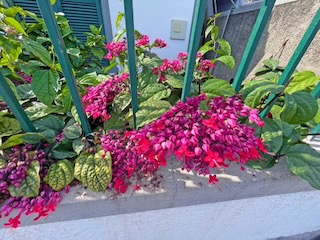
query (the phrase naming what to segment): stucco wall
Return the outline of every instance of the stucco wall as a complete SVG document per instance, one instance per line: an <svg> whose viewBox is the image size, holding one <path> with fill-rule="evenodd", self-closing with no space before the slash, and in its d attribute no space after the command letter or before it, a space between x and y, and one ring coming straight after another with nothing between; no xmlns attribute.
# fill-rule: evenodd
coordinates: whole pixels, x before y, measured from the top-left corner
<svg viewBox="0 0 320 240"><path fill-rule="evenodd" d="M188 40L193 12L194 0L154 0L150 1L142 0L133 0L134 18L135 29L139 31L143 34L147 34L150 38L151 42L157 38L160 38L166 41L168 45L167 48L157 51L160 57L165 58L174 59L179 52L186 52L188 47ZM186 40L176 40L170 39L171 19L183 20L187 20ZM122 1L114 0L109 0L109 4L113 35L117 33L117 29L115 27L115 20L118 12L123 12L123 5ZM123 23L122 27L126 27Z"/></svg>
<svg viewBox="0 0 320 240"><path fill-rule="evenodd" d="M320 1L316 0L297 0L297 1L275 6L270 19L251 64L248 73L262 60L276 54L281 49L282 45L286 42L285 46L280 57L280 61L283 66L285 66L291 57L317 10L320 8ZM229 80L229 79L233 78L236 71L252 29L254 23L258 13L258 10L254 11L231 15L228 22L224 37L226 39L231 43L233 55L236 60L236 67L232 72L222 67L217 67L214 73L218 77ZM320 73L320 34L319 31L300 63L297 69L309 69L318 73ZM226 17L222 17L219 21L219 26L222 28L226 21ZM275 56L279 59L279 54Z"/></svg>

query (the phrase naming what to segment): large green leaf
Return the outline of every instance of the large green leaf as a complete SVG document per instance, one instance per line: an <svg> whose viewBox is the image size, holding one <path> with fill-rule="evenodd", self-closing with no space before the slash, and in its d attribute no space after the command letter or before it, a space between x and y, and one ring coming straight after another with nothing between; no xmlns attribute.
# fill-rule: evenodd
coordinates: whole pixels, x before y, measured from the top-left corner
<svg viewBox="0 0 320 240"><path fill-rule="evenodd" d="M171 107L170 103L166 101L156 101L150 100L152 101L148 101L142 102L139 106L139 110L136 115L137 119L137 126L138 128L143 126L157 119Z"/></svg>
<svg viewBox="0 0 320 240"><path fill-rule="evenodd" d="M54 115L49 115L33 122L34 126L39 130L37 131L53 130L57 133L59 133L63 130L64 126L64 121L60 118Z"/></svg>
<svg viewBox="0 0 320 240"><path fill-rule="evenodd" d="M80 126L76 125L72 125L67 127L63 130L63 131L65 135L68 139L74 139L79 138L82 134L82 128Z"/></svg>
<svg viewBox="0 0 320 240"><path fill-rule="evenodd" d="M6 136L10 136L17 133L21 131L20 123L16 120L16 119L5 116L0 118L0 138Z"/></svg>
<svg viewBox="0 0 320 240"><path fill-rule="evenodd" d="M247 106L254 108L261 104L262 99L268 95L270 93L277 94L283 91L284 87L285 86L275 84L270 82L270 83L256 88L246 96L245 101L244 101Z"/></svg>
<svg viewBox="0 0 320 240"><path fill-rule="evenodd" d="M19 57L22 52L22 48L20 42L18 42L12 39L4 37L5 36L0 35L0 44L2 52L2 58L0 61L0 65L4 66L8 66L13 72L14 70L13 63L14 65L17 61Z"/></svg>
<svg viewBox="0 0 320 240"><path fill-rule="evenodd" d="M308 181L310 185L320 190L320 153L319 153L308 145L304 144L298 144L291 147L287 152L287 161L291 172L295 174Z"/></svg>
<svg viewBox="0 0 320 240"><path fill-rule="evenodd" d="M281 127L272 119L263 119L263 120L265 123L264 127L263 127L261 132L261 136L265 145L266 145L267 150L272 153L277 153L280 149L283 143L283 135Z"/></svg>
<svg viewBox="0 0 320 240"><path fill-rule="evenodd" d="M172 75L168 75L166 76L167 78L166 82L169 86L174 88L181 89L183 88L184 78L184 77L180 75L176 75L174 74Z"/></svg>
<svg viewBox="0 0 320 240"><path fill-rule="evenodd" d="M25 111L30 119L32 121L46 116L52 113L63 114L64 112L64 111L63 107L54 106L54 105L49 107L49 106L46 105L41 103L35 103L35 104L31 106L26 108Z"/></svg>
<svg viewBox="0 0 320 240"><path fill-rule="evenodd" d="M59 80L59 75L56 71L52 70L40 70L33 73L33 79L31 85L33 91L39 100L43 103L50 106L57 95L58 90L60 89Z"/></svg>
<svg viewBox="0 0 320 240"><path fill-rule="evenodd" d="M34 98L35 96L35 94L33 92L30 84L22 84L17 86L16 85L18 95L19 95L21 99L27 99Z"/></svg>
<svg viewBox="0 0 320 240"><path fill-rule="evenodd" d="M146 67L144 67L140 74L138 76L138 83L139 89L142 89L146 87L146 86L150 84L157 83L157 80L158 76L153 73L152 70Z"/></svg>
<svg viewBox="0 0 320 240"><path fill-rule="evenodd" d="M120 113L128 107L131 103L131 94L127 92L123 92L119 94L115 97L115 98L112 105L113 109L113 111L120 114Z"/></svg>
<svg viewBox="0 0 320 240"><path fill-rule="evenodd" d="M231 87L230 83L224 80L220 79L208 79L202 86L202 92L203 92L207 94L212 94L209 96L232 96L236 94L236 93L232 87Z"/></svg>
<svg viewBox="0 0 320 240"><path fill-rule="evenodd" d="M222 38L218 39L217 40L218 44L219 42L219 47L224 53L224 55L231 55L231 47L229 43L224 39L220 39Z"/></svg>
<svg viewBox="0 0 320 240"><path fill-rule="evenodd" d="M10 137L1 145L0 146L0 150L6 149L11 147L25 143L35 144L46 138L40 133L33 133L29 132L31 133L25 133L14 135Z"/></svg>
<svg viewBox="0 0 320 240"><path fill-rule="evenodd" d="M309 92L305 91L298 91L300 92L295 92L292 94L287 94L286 93L284 102L285 100L284 108L281 114L281 119L286 122L292 124L302 124L307 122L312 119L316 116L318 110L318 106L317 102L314 98Z"/></svg>
<svg viewBox="0 0 320 240"><path fill-rule="evenodd" d="M171 93L170 89L168 89L162 84L157 83L155 84L150 84L145 88L141 91L140 101L153 100L160 100L169 97Z"/></svg>
<svg viewBox="0 0 320 240"><path fill-rule="evenodd" d="M55 191L58 191L62 189L71 183L74 178L74 167L73 163L67 160L60 160L55 163L51 164L47 174L44 180L45 182L49 184L51 188Z"/></svg>
<svg viewBox="0 0 320 240"><path fill-rule="evenodd" d="M4 20L5 23L16 30L18 32L26 36L27 36L27 35L24 29L18 21L12 17L5 17Z"/></svg>
<svg viewBox="0 0 320 240"><path fill-rule="evenodd" d="M310 89L311 91L318 82L319 82L320 78L320 77L315 75L316 74L311 71L305 71L301 72L293 74L292 79L286 88L284 92L286 93L290 93L290 94L295 92Z"/></svg>
<svg viewBox="0 0 320 240"><path fill-rule="evenodd" d="M267 59L263 61L263 64L269 68L273 71L276 70L276 69L279 65L279 60L277 59Z"/></svg>
<svg viewBox="0 0 320 240"><path fill-rule="evenodd" d="M248 166L254 169L259 170L267 169L273 167L276 163L276 158L273 156L266 154L262 154L261 153L262 159L257 160L253 161L248 161L246 164L246 166Z"/></svg>
<svg viewBox="0 0 320 240"><path fill-rule="evenodd" d="M91 191L101 192L105 191L112 178L112 161L111 156L109 152L106 153L102 150L100 150L93 154L85 152L81 153L79 157L75 161L75 170L74 174L75 178L79 180L83 185L88 187Z"/></svg>
<svg viewBox="0 0 320 240"><path fill-rule="evenodd" d="M31 161L27 171L26 173L26 177L22 182L19 187L9 186L9 191L11 196L16 197L36 197L39 195L40 183L40 175L39 177L40 166L39 162L35 161Z"/></svg>
<svg viewBox="0 0 320 240"><path fill-rule="evenodd" d="M46 48L44 47L39 43L29 38L25 38L23 42L23 47L29 52L40 59L41 61L50 67L52 66L53 62L51 58L50 54Z"/></svg>
<svg viewBox="0 0 320 240"><path fill-rule="evenodd" d="M91 86L95 86L99 84L100 82L99 80L96 72L91 72L93 73L89 73L84 75L77 79L77 81L80 85Z"/></svg>
<svg viewBox="0 0 320 240"><path fill-rule="evenodd" d="M235 65L235 61L233 57L232 56L224 55L225 56L221 56L211 61L216 62L217 62L217 61L222 63L230 69L232 70L233 69Z"/></svg>

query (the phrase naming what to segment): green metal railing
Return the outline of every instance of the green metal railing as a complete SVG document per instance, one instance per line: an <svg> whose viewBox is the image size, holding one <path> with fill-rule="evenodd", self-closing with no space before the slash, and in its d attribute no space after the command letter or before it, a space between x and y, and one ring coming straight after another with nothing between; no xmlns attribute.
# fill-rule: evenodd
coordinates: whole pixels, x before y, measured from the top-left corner
<svg viewBox="0 0 320 240"><path fill-rule="evenodd" d="M91 130L88 120L86 116L68 55L67 55L65 46L55 19L52 7L49 0L37 0L38 5L44 20L48 29L48 32L54 47L69 89L76 108L85 134L89 134ZM195 5L189 42L188 57L186 71L181 99L183 102L189 96L190 92L197 52L200 44L200 39L206 12L207 0L195 0ZM264 0L262 4L255 24L234 80L233 87L237 92L240 89L253 56L260 40L273 8L275 0ZM132 100L133 118L133 126L136 127L136 114L138 110L137 77L137 73L135 47L133 8L132 0L124 0L125 18L129 60L128 58L128 63L130 78L130 84ZM320 9L316 14L283 73L278 84L287 84L291 75L318 31L320 24ZM34 127L20 105L18 101L4 77L0 73L0 94L8 104L13 113L20 123L24 131L29 132L35 131ZM260 114L263 118L270 111L273 101L275 101L275 96L270 96L268 100L268 107ZM317 99L320 95L320 83L311 94ZM320 131L320 124L315 130Z"/></svg>

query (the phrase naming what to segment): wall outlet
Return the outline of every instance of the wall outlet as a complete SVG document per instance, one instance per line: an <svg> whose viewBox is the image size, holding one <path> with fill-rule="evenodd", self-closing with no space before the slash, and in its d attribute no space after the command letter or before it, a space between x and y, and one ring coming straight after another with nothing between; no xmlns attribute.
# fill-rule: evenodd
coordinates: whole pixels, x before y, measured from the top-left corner
<svg viewBox="0 0 320 240"><path fill-rule="evenodd" d="M172 20L171 23L171 30L170 37L171 39L184 40L186 37L186 35L187 21L183 20Z"/></svg>

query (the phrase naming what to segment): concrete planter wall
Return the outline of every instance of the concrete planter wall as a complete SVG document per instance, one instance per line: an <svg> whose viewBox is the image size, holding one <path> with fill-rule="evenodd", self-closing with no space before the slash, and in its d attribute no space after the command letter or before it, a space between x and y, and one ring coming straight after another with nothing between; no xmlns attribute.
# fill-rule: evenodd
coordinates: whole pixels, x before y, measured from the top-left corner
<svg viewBox="0 0 320 240"><path fill-rule="evenodd" d="M25 220L22 227L15 229L0 229L1 239L100 239L161 239L212 239L221 240L226 239L249 240L268 239L283 236L292 236L287 239L308 239L320 233L312 231L320 230L320 192L313 189L304 181L290 174L284 158L271 171L256 171L251 169L241 172L238 166L233 166L224 173L219 173L221 192L214 186L208 186L207 179L177 169L177 162L172 162L167 168L160 170L163 178L159 188L148 187L135 192L129 191L126 195L116 197L106 194L89 192L80 186L74 187L70 193L64 196L64 200L58 207L56 211L47 218L35 223L30 218ZM319 142L315 142L314 147L319 148ZM300 238L291 235L303 234ZM1 224L5 223L2 218Z"/></svg>

